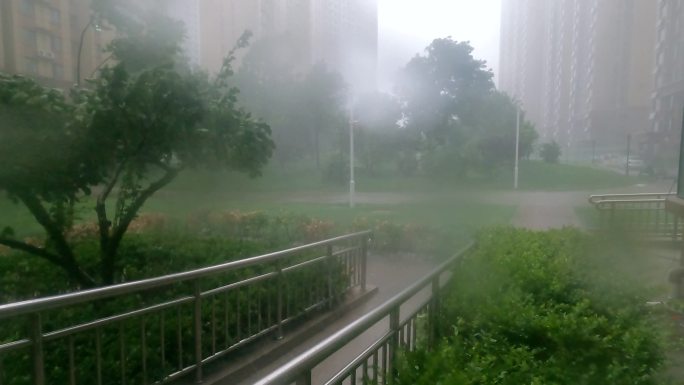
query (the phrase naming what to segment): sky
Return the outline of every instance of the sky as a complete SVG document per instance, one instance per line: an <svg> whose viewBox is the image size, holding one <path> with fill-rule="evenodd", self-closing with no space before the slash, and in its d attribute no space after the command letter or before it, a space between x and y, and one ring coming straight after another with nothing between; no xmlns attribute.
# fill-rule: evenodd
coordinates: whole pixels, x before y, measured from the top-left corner
<svg viewBox="0 0 684 385"><path fill-rule="evenodd" d="M501 0L379 0L379 54L380 84L381 88L391 88L389 78L412 57L419 53L435 38L451 36L456 41L470 41L474 49L474 55L477 59L486 60L488 66L497 72L499 57L499 32L501 8Z"/></svg>

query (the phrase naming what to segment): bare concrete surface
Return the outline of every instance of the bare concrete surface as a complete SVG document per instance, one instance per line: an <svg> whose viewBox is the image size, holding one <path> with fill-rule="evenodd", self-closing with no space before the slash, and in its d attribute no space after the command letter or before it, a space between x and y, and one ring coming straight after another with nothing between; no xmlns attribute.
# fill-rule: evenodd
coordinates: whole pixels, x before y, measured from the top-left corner
<svg viewBox="0 0 684 385"><path fill-rule="evenodd" d="M409 256L379 256L371 255L368 260L367 278L369 283L378 287L378 293L362 305L347 313L343 316L320 332L312 336L305 342L256 371L250 376L239 382L225 382L225 384L252 384L347 325L383 303L424 276L432 270L436 264L419 257ZM365 349L372 341L380 337L387 328L387 321L383 320L327 359L316 368L313 373L313 383L321 383L328 379ZM402 307L402 314L407 314L410 308L414 308L427 294L419 293L406 307Z"/></svg>

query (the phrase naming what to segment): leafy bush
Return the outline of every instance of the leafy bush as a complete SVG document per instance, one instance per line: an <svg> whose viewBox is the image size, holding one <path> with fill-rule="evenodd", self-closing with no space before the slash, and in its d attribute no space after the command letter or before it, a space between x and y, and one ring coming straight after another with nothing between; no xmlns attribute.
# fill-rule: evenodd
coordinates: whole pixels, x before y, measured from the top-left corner
<svg viewBox="0 0 684 385"><path fill-rule="evenodd" d="M557 142L553 141L551 142L543 144L540 149L540 155L543 160L548 163L558 163L561 154L561 150L560 146Z"/></svg>
<svg viewBox="0 0 684 385"><path fill-rule="evenodd" d="M92 377L96 371L96 338L101 338L103 384L121 384L120 374L125 375L128 383L145 383L143 364L148 366L147 379L161 379L172 371L193 362L193 303L186 303L140 317L135 317L94 330L76 334L73 341L75 348L75 376L81 381ZM129 281L223 263L262 253L270 249L256 240L233 240L223 237L182 233L149 231L130 234L121 248L122 280ZM268 329L276 322L279 291L276 280L272 279L204 298L201 305L203 342L202 347L204 358L216 352L216 344L222 348L236 344L246 337ZM43 331L47 332L103 318L190 295L193 291L193 282L185 282L114 298L90 302L43 313ZM72 290L64 273L42 260L16 254L0 257L0 303ZM294 318L321 301L328 292L328 267L319 263L285 273L282 293L284 318ZM62 338L45 345L45 367L48 383L69 383L68 339ZM26 348L3 356L4 369L0 374L0 382L15 385L31 384L31 360ZM258 265L203 278L200 283L202 290L212 289L250 277L274 271L274 265ZM16 318L0 322L0 344L27 337L25 324ZM341 260L332 269L333 295L340 299L344 294L350 273ZM85 237L77 244L81 255L91 255L94 261L83 261L85 266L95 266L97 243L95 239ZM317 256L314 252L303 255L293 255L284 263L289 266ZM245 214L250 224L265 220L259 215ZM125 346L125 357L123 363L120 356L120 343ZM147 352L140 351L144 341Z"/></svg>
<svg viewBox="0 0 684 385"><path fill-rule="evenodd" d="M608 274L589 260L591 239L577 231L566 229L539 233L509 228L484 231L479 237L477 251L465 258L454 272L441 314L440 333L442 342L433 353L423 350L406 354L400 367L400 384L656 384L653 373L664 363L660 336L653 326L653 319L644 306L646 301L638 295L636 289L620 285L621 280Z"/></svg>

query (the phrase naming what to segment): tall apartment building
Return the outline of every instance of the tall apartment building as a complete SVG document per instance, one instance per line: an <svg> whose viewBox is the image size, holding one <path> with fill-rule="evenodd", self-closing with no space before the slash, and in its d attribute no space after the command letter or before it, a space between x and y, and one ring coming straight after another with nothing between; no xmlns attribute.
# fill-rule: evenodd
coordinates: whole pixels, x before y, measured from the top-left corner
<svg viewBox="0 0 684 385"><path fill-rule="evenodd" d="M641 133L650 130L649 116L653 86L653 71L657 9L655 2L634 0L504 0L502 12L500 80L499 88L518 99L545 140L555 139L567 148L587 146L590 142L607 151L624 148L627 135Z"/></svg>
<svg viewBox="0 0 684 385"><path fill-rule="evenodd" d="M652 97L652 110L651 119L655 140L660 143L670 143L674 146L678 146L681 127L683 117L682 112L684 104L684 4L681 0L658 0L658 9L657 37L656 46L655 87Z"/></svg>
<svg viewBox="0 0 684 385"><path fill-rule="evenodd" d="M360 90L375 89L376 85L378 30L377 0L202 0L200 8L201 50L201 62L203 67L211 72L218 70L226 53L231 49L245 30L250 30L253 34L252 41L270 37L282 36L292 42L292 49L297 51L295 56L302 62L295 64L301 68L307 68L319 62L325 62L328 67L340 72L353 87Z"/></svg>
<svg viewBox="0 0 684 385"><path fill-rule="evenodd" d="M201 64L201 39L200 16L200 0L167 0L159 4L165 7L164 11L169 17L183 22L184 26L185 38L182 44L182 49L189 62L192 67L199 67Z"/></svg>
<svg viewBox="0 0 684 385"><path fill-rule="evenodd" d="M111 38L111 32L102 29L91 21L89 0L1 0L0 5L0 70L5 72L29 75L38 79L48 85L58 87L68 87L76 83L76 75L79 59L82 79L91 76L95 70L106 58L103 49ZM81 35L84 41L81 47Z"/></svg>

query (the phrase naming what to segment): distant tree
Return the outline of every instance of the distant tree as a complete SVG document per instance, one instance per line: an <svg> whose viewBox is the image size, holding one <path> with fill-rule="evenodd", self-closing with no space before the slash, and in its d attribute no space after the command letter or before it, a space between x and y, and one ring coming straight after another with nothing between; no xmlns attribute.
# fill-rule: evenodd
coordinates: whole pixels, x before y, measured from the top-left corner
<svg viewBox="0 0 684 385"><path fill-rule="evenodd" d="M425 55L415 57L406 65L398 86L398 91L404 103L404 112L408 127L421 133L421 141L419 147L424 155L424 168L430 173L464 176L471 170L488 173L500 166L513 160L515 151L516 104L506 95L495 90L492 80L492 72L487 69L484 61L476 60L472 55L473 48L466 42L457 42L448 38L435 40L426 50ZM538 135L529 121L523 120L520 138L520 157L526 157L531 154Z"/></svg>
<svg viewBox="0 0 684 385"><path fill-rule="evenodd" d="M540 155L543 160L548 163L558 163L561 153L561 147L557 142L553 141L546 143L542 144L540 151Z"/></svg>
<svg viewBox="0 0 684 385"><path fill-rule="evenodd" d="M385 93L376 92L362 95L357 99L353 107L356 124L355 131L358 156L364 168L371 174L375 174L379 165L392 161L398 161L397 155L406 148L405 130L398 125L402 117L402 110L398 100L394 97Z"/></svg>
<svg viewBox="0 0 684 385"><path fill-rule="evenodd" d="M87 88L76 90L70 99L60 92L42 87L29 78L0 74L0 183L0 187L14 200L24 205L46 232L45 244L28 243L15 237L13 228L6 227L0 235L0 244L38 256L62 268L74 283L82 287L112 284L122 278L116 254L127 230L147 200L185 169L199 167L225 167L257 175L272 153L273 146L268 125L257 121L247 112L236 106L238 90L229 85L233 53L227 57L219 74L211 80L207 75L193 73L178 63L178 40L173 49L163 49L163 54L150 56L140 47L152 47L160 36L152 27L135 29L115 40L111 46L114 64L104 67ZM76 204L94 194L99 243L99 258L96 266L90 265L79 256L68 234L77 219Z"/></svg>
<svg viewBox="0 0 684 385"><path fill-rule="evenodd" d="M404 112L409 126L424 133L428 139L436 144L442 144L453 139L454 129L463 124L468 124L470 116L468 112L472 104L485 97L494 90L491 71L487 70L485 62L474 59L472 55L473 48L466 42L457 42L449 38L435 40L426 48L424 56L418 55L411 59L402 72L396 89L404 104Z"/></svg>
<svg viewBox="0 0 684 385"><path fill-rule="evenodd" d="M509 96L495 90L477 103L474 103L469 111L470 131L467 136L471 139L466 143L470 148L470 164L485 172L491 172L499 166L514 161L515 155L517 105ZM534 144L538 138L538 134L531 123L525 119L524 113L521 113L519 152L519 158L528 158L534 150Z"/></svg>
<svg viewBox="0 0 684 385"><path fill-rule="evenodd" d="M243 96L242 101L247 108L272 126L277 149L275 156L282 162L297 160L306 155L313 158L317 167L320 167L323 136L334 132L345 123L347 96L344 81L338 73L328 70L322 63L309 68L303 64L299 45L296 40L287 34L258 40L246 54L236 77Z"/></svg>

